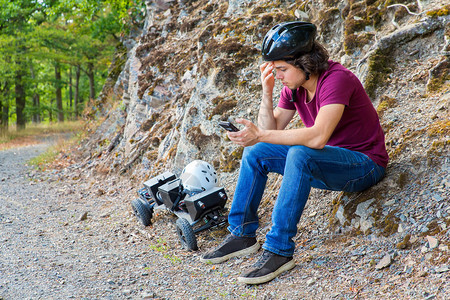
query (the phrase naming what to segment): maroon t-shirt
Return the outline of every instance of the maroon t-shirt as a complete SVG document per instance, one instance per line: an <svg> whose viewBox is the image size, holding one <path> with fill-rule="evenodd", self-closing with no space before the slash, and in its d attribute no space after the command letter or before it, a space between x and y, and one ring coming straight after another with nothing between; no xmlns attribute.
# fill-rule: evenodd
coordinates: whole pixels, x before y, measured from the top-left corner
<svg viewBox="0 0 450 300"><path fill-rule="evenodd" d="M307 92L303 87L297 88L296 101L293 103L289 101L292 99L292 93L290 89L286 87L282 89L279 102L278 107L291 110L297 110L305 126L310 127L314 125L319 109L323 106L330 104L344 104L345 107L343 115L330 138L327 145L340 147L359 152L364 153L380 166L386 168L389 158L386 150L384 134L381 127L378 116L374 107L358 78L350 71L337 62L329 61L329 68L319 76L315 95L311 101L307 103Z"/></svg>

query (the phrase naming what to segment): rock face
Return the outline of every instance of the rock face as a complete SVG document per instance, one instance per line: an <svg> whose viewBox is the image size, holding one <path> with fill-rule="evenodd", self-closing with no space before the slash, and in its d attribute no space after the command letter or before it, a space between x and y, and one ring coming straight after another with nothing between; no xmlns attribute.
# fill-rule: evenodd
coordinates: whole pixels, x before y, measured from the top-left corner
<svg viewBox="0 0 450 300"><path fill-rule="evenodd" d="M391 159L385 179L374 187L360 194L327 193L334 205L319 206L331 227L367 234L376 233L384 236L428 233L432 235L447 232L450 225L449 186L448 176L449 162L448 148L450 127L448 110L450 97L448 65L449 46L448 13L443 1L428 1L418 8L416 1L403 1L406 5L386 6L384 1L347 2L335 1L211 1L147 1L147 19L140 35L124 42L127 48L123 69L113 88L105 88L103 95L107 100L98 114L103 113L104 120L83 144L84 167L113 176L129 176L135 178L138 183L165 170L170 170L178 174L186 164L195 159L203 159L214 165L220 176L221 182L232 194L242 150L227 140L225 132L217 124L219 120L240 117L255 121L261 94L259 79L260 45L265 33L276 24L297 19L308 20L318 25L318 38L329 50L331 59L342 63L357 74L365 86L379 114L386 137L386 142ZM280 180L269 181L269 189L276 191ZM321 200L313 193L308 206ZM303 126L296 118L290 126ZM275 94L279 93L281 86L277 84Z"/></svg>

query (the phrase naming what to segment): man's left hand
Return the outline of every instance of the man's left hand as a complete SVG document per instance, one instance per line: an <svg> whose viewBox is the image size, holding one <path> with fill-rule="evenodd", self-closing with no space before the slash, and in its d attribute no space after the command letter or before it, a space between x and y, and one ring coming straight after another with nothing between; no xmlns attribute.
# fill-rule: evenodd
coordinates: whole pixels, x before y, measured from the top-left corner
<svg viewBox="0 0 450 300"><path fill-rule="evenodd" d="M229 132L227 133L230 140L239 145L244 147L251 146L259 142L259 138L263 130L259 128L254 124L250 121L245 119L235 119L236 122L245 126L245 128L239 131L235 132Z"/></svg>

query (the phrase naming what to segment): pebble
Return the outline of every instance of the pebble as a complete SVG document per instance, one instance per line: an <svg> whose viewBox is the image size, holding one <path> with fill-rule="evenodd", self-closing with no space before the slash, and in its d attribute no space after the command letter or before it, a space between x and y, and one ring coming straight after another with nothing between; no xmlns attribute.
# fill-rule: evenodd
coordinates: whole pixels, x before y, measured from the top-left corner
<svg viewBox="0 0 450 300"><path fill-rule="evenodd" d="M142 300L145 300L155 298L157 297L156 293L149 291L145 291L147 292L142 293L141 298L142 296Z"/></svg>
<svg viewBox="0 0 450 300"><path fill-rule="evenodd" d="M315 284L316 280L315 278L311 278L307 280L307 286L311 286Z"/></svg>
<svg viewBox="0 0 450 300"><path fill-rule="evenodd" d="M438 273L444 273L450 271L450 267L448 266L442 266L444 267L440 267L435 270L437 274Z"/></svg>
<svg viewBox="0 0 450 300"><path fill-rule="evenodd" d="M387 254L378 262L378 263L375 267L375 269L380 270L385 268L391 265L392 261L391 255Z"/></svg>
<svg viewBox="0 0 450 300"><path fill-rule="evenodd" d="M428 241L429 248L432 249L436 248L439 244L438 240L435 238L431 236L428 236L426 237Z"/></svg>
<svg viewBox="0 0 450 300"><path fill-rule="evenodd" d="M84 213L80 215L79 220L80 222L83 221L87 220L88 214L88 212L84 212Z"/></svg>

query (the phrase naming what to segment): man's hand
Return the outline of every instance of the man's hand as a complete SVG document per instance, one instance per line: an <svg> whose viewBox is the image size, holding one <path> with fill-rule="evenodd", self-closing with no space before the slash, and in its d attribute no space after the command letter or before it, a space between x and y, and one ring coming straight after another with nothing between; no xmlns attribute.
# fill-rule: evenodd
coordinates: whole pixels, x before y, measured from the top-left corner
<svg viewBox="0 0 450 300"><path fill-rule="evenodd" d="M263 91L263 95L264 94L272 96L273 91L275 83L275 79L273 74L273 70L274 66L273 62L266 62L261 65L260 64L261 80L262 87Z"/></svg>
<svg viewBox="0 0 450 300"><path fill-rule="evenodd" d="M239 145L244 147L251 146L259 142L259 137L263 131L260 129L254 124L251 121L243 119L236 119L235 121L238 123L242 124L246 127L245 128L237 132L227 132L228 136L230 140Z"/></svg>

